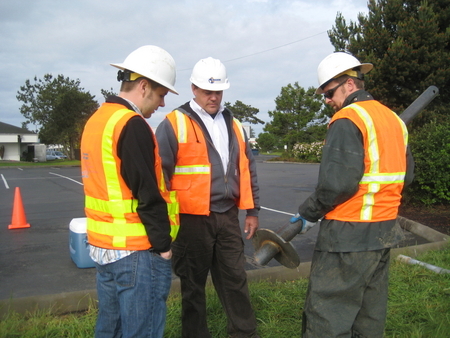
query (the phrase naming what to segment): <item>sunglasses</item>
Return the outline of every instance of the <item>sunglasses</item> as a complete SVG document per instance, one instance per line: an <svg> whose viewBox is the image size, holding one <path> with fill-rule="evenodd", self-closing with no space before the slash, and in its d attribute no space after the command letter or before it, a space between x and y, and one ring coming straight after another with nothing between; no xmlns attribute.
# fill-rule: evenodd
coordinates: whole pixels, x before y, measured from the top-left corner
<svg viewBox="0 0 450 338"><path fill-rule="evenodd" d="M323 95L324 97L331 100L333 97L336 90L345 83L347 82L347 79L346 79L333 88L328 90L329 91L324 92Z"/></svg>

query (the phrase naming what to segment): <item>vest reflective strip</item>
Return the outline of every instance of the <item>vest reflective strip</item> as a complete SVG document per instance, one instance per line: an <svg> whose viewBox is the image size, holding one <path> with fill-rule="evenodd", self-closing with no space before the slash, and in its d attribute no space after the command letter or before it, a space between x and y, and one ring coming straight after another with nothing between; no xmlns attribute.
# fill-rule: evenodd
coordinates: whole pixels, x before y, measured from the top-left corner
<svg viewBox="0 0 450 338"><path fill-rule="evenodd" d="M89 226L89 231L93 231L93 232L101 234L105 234L113 228L115 234L113 240L113 245L120 247L126 247L124 242L122 246L117 244L121 243L120 238L124 238L132 236L133 237L146 236L145 230L143 228L141 223L127 223L127 226L125 227L121 224L97 221L88 218ZM116 241L116 237L118 237Z"/></svg>
<svg viewBox="0 0 450 338"><path fill-rule="evenodd" d="M370 165L369 172L364 174L363 178L361 179L360 184L367 184L367 191L363 197L363 203L360 214L361 220L372 220L373 207L375 203L375 194L380 190L381 184L391 184L404 182L405 173L380 173L379 168L380 160L378 143L375 126L371 117L365 109L356 104L353 104L348 107L351 108L356 112L363 122L366 128L368 140L368 152L370 160ZM407 141L407 133L405 125L402 120L402 127L404 140ZM397 114L393 114L398 118Z"/></svg>
<svg viewBox="0 0 450 338"><path fill-rule="evenodd" d="M371 173L379 173L379 158L380 160L378 149L378 144L376 132L374 124L372 119L365 109L355 104L349 106L354 109L357 113L363 122L365 124L368 136L368 151L371 164L369 171Z"/></svg>
<svg viewBox="0 0 450 338"><path fill-rule="evenodd" d="M239 129L242 140L246 141L245 140L245 137L242 125L240 121L233 117L234 122L236 123L239 128L237 129Z"/></svg>
<svg viewBox="0 0 450 338"><path fill-rule="evenodd" d="M104 168L104 172L106 180L109 203L104 207L109 207L108 212L113 216L113 224L126 224L125 213L131 212L131 208L125 208L125 203L123 203L121 189L118 174L116 170L115 159L109 149L113 149L113 135L115 126L119 120L130 112L126 109L122 109L113 114L106 124L102 138L102 159ZM114 229L114 234L112 240L113 247L126 247L126 236L145 236L146 232L141 223L137 224L129 224L125 227L118 227ZM91 222L91 230L100 233L107 233L110 231L103 228L112 225L109 223L95 222Z"/></svg>
<svg viewBox="0 0 450 338"><path fill-rule="evenodd" d="M364 175L360 182L362 184L372 184L370 183L385 184L402 183L404 182L405 172L399 172L397 173L386 173L372 174L368 173Z"/></svg>
<svg viewBox="0 0 450 338"><path fill-rule="evenodd" d="M187 137L188 135L186 123L188 118L184 114L177 110L175 110L177 127L177 135L178 143L187 143ZM181 175L202 174L210 174L210 167L202 165L192 165L188 166L175 166L174 175Z"/></svg>
<svg viewBox="0 0 450 338"><path fill-rule="evenodd" d="M206 166L198 165L192 165L190 166L176 166L175 169L174 174L182 175L199 174L209 174L210 172L210 167Z"/></svg>
<svg viewBox="0 0 450 338"><path fill-rule="evenodd" d="M184 114L177 110L175 110L177 125L177 132L178 130L177 138L179 143L187 143L187 128L186 126L187 120L184 115Z"/></svg>
<svg viewBox="0 0 450 338"><path fill-rule="evenodd" d="M409 136L407 128L403 120L394 112L393 112L395 116L398 120L401 126L403 133L404 142L405 146L405 150L408 143L408 136Z"/></svg>
<svg viewBox="0 0 450 338"><path fill-rule="evenodd" d="M113 149L113 137L114 129L118 121L130 111L124 109L118 111L114 114L111 117L106 124L102 138L102 159L107 186L108 198L111 201L122 199L121 188L119 182L118 174L116 170L115 159L109 149ZM122 216L122 222L125 223L124 217L125 209L121 208L115 208L108 211L114 216ZM120 207L121 203L117 206Z"/></svg>
<svg viewBox="0 0 450 338"><path fill-rule="evenodd" d="M107 201L95 198L90 196L85 196L85 206L90 209L97 210L106 213L111 214L112 211L117 210L124 210L124 213L132 213L136 212L137 200L123 200Z"/></svg>
<svg viewBox="0 0 450 338"><path fill-rule="evenodd" d="M171 230L170 234L173 239L176 239L179 231L179 217L178 219L179 211L179 205L176 191L170 191L169 194L170 203L167 203L168 213L170 219L171 225Z"/></svg>

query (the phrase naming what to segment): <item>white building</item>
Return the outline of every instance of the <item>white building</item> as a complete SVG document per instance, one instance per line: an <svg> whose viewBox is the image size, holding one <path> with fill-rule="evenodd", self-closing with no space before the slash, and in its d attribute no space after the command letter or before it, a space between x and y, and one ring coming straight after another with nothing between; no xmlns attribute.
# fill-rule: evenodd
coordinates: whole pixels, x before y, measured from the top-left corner
<svg viewBox="0 0 450 338"><path fill-rule="evenodd" d="M28 145L34 144L39 142L38 138L38 134L30 131L26 129L0 122L0 160L20 161L21 156L23 153L28 151Z"/></svg>

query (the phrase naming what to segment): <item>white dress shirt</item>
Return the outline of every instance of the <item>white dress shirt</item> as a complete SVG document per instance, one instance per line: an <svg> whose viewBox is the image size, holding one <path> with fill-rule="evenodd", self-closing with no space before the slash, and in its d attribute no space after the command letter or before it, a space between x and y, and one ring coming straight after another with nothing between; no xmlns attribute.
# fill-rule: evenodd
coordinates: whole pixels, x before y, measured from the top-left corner
<svg viewBox="0 0 450 338"><path fill-rule="evenodd" d="M197 103L193 98L190 102L190 106L193 111L198 114L201 119L206 127L216 149L220 155L222 162L224 173L226 173L229 160L229 141L228 132L225 120L222 113L224 111L224 107L225 106L221 105L217 114L214 118L197 104Z"/></svg>

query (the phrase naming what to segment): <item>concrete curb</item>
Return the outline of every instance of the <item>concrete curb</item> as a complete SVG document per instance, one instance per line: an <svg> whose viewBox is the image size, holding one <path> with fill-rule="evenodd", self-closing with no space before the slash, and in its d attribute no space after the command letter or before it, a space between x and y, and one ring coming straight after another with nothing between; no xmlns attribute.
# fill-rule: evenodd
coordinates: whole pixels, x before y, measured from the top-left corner
<svg viewBox="0 0 450 338"><path fill-rule="evenodd" d="M0 319L5 317L12 311L21 314L31 313L35 311L47 311L53 314L60 314L78 311L83 311L89 308L89 306L95 306L97 302L97 294L95 290L80 291L63 293L51 295L37 296L3 300L0 301ZM392 249L391 254L392 259L400 254L407 255L413 258L422 253L433 250L440 250L449 245L450 237L426 226L411 220L399 216L398 221L403 228L429 241L429 243L401 248ZM283 281L294 280L300 278L308 278L310 269L311 262L303 262L295 269L289 269L283 266L256 269L247 271L248 279L250 282L263 280L276 281ZM180 292L180 284L178 279L174 279L171 288L171 293ZM212 283L209 279L208 283Z"/></svg>

